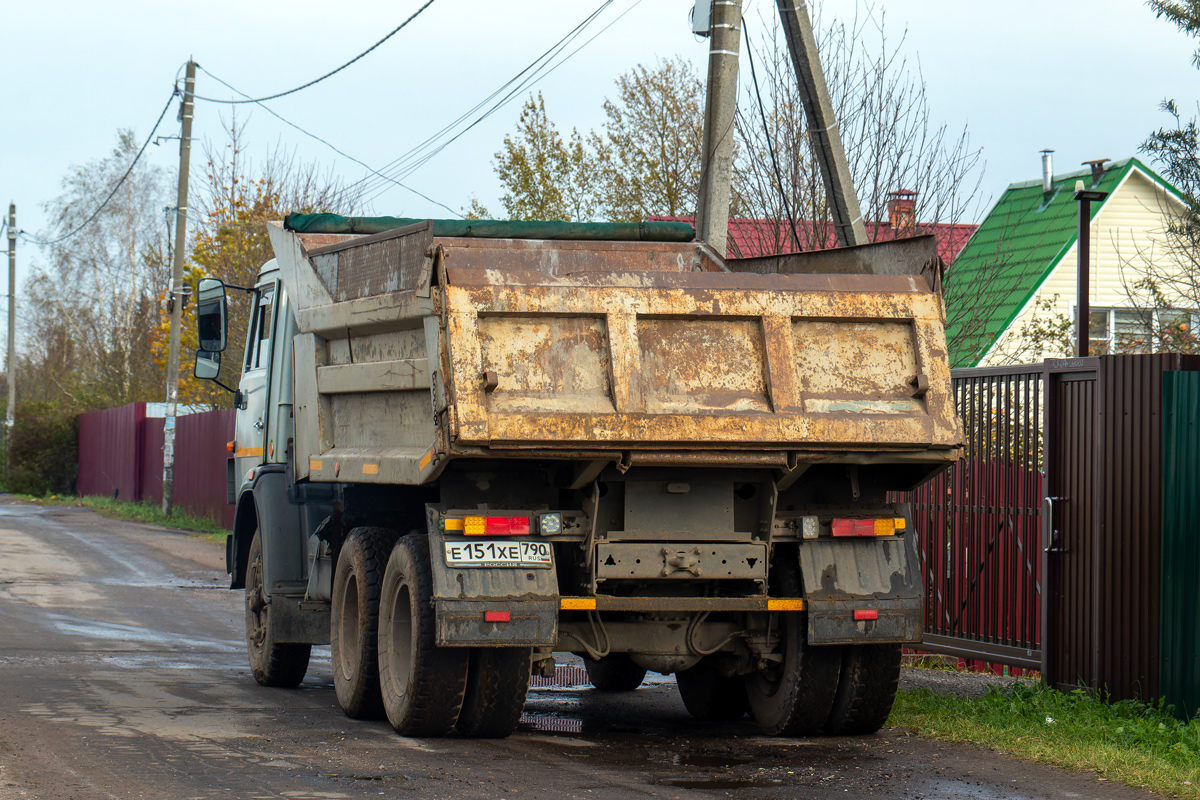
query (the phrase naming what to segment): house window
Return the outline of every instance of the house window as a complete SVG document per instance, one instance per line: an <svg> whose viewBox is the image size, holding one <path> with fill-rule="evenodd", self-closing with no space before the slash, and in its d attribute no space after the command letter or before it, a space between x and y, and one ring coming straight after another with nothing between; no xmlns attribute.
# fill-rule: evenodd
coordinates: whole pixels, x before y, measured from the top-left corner
<svg viewBox="0 0 1200 800"><path fill-rule="evenodd" d="M1089 334L1090 352L1094 355L1113 353L1150 353L1194 348L1196 327L1200 322L1200 311L1180 309L1092 308L1089 312Z"/></svg>

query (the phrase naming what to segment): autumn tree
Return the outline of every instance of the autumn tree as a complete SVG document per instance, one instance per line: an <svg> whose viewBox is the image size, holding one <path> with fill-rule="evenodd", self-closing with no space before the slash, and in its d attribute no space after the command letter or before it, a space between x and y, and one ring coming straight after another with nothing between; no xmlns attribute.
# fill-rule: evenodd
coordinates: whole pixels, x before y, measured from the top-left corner
<svg viewBox="0 0 1200 800"><path fill-rule="evenodd" d="M593 218L597 210L595 156L575 129L566 141L547 115L544 99L540 93L536 97L531 96L522 108L516 133L505 137L502 149L496 153L495 170L506 190L500 201L509 218L520 219L583 221ZM481 210L476 203L472 210L477 214Z"/></svg>
<svg viewBox="0 0 1200 800"><path fill-rule="evenodd" d="M278 147L258 164L244 154L244 128L238 128L236 117L227 128L224 144L206 146L204 181L193 204L198 213L185 280L194 292L200 277L216 277L233 286L254 287L259 269L274 256L266 226L267 221L280 220L288 213L330 212L351 215L359 212L360 196L314 162L300 162L293 152ZM198 345L195 317L187 313L184 318L182 351L186 365L179 384L180 403L227 406L229 394L213 382L193 378L191 357ZM227 293L230 307L228 345L222 359L221 382L234 387L241 381L242 351L249 317L248 294L232 290ZM154 353L158 364L165 365L167 356L166 326L170 321L164 318Z"/></svg>

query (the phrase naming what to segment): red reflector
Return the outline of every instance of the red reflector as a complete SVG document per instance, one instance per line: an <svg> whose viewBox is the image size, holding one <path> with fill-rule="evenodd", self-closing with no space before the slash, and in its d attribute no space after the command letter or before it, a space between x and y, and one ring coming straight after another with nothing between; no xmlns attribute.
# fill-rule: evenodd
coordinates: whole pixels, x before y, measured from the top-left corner
<svg viewBox="0 0 1200 800"><path fill-rule="evenodd" d="M878 619L878 610L854 610L854 619L857 621L874 620Z"/></svg>
<svg viewBox="0 0 1200 800"><path fill-rule="evenodd" d="M485 611L485 622L493 623L502 622L510 622L511 611Z"/></svg>
<svg viewBox="0 0 1200 800"><path fill-rule="evenodd" d="M832 535L836 537L845 536L867 536L874 537L876 533L873 519L844 519L835 519L831 520Z"/></svg>

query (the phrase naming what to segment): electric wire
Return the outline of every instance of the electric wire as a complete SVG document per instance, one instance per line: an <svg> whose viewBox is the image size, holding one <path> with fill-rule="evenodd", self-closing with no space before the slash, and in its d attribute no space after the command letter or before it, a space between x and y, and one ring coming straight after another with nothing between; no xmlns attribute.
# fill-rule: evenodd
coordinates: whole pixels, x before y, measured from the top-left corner
<svg viewBox="0 0 1200 800"><path fill-rule="evenodd" d="M641 4L642 0L636 0L628 8L584 42L554 63L555 58L583 33L614 0L605 0L574 28L512 78L440 131L384 167L400 178L408 177L441 152L448 146L508 103L521 92L535 85L552 73ZM466 119L510 88L514 87L498 101L452 137L430 150L431 145L459 125ZM362 182L372 192L382 187L375 179L364 178ZM371 197L378 197L381 191Z"/></svg>
<svg viewBox="0 0 1200 800"><path fill-rule="evenodd" d="M72 237L83 230L98 217L128 178L142 157L176 97L181 92L174 86L171 95L134 159L106 197L89 217L82 223L67 233L56 239L48 240L41 240L23 231L19 232L22 237L33 243L44 246L50 246L58 244Z"/></svg>
<svg viewBox="0 0 1200 800"><path fill-rule="evenodd" d="M261 101L255 100L253 102L273 116L303 134L323 144L341 156L362 166L371 172L412 193L432 203L445 209L456 216L463 217L460 213L455 211L448 206L393 178L383 175L361 160L350 155L326 140L308 131L274 111ZM207 75L236 93L248 98L246 94L207 70L203 70ZM350 190L355 184L351 184L346 190Z"/></svg>
<svg viewBox="0 0 1200 800"><path fill-rule="evenodd" d="M416 146L387 164L383 169L399 169L409 160L446 135L527 73L536 68L546 60L585 27L614 0L606 0L565 36L501 86L440 130ZM380 185L372 182L370 178L365 178L359 182L364 184L364 191L372 191ZM471 124L476 124L486 116Z"/></svg>
<svg viewBox="0 0 1200 800"><path fill-rule="evenodd" d="M260 103L264 101L277 99L306 89L344 70L366 56L387 41L404 28L431 5L436 0L429 0L397 27L370 47L339 67L319 77L293 89L260 98L250 98L247 94L243 100L224 100L198 96L195 98L215 103L233 104Z"/></svg>
<svg viewBox="0 0 1200 800"><path fill-rule="evenodd" d="M773 144L773 138L769 130L755 69L754 48L749 38L743 17L743 32L746 43L748 56L755 93L769 153L781 200L790 225L791 230L797 249L801 249L801 242L794 217L784 187Z"/></svg>

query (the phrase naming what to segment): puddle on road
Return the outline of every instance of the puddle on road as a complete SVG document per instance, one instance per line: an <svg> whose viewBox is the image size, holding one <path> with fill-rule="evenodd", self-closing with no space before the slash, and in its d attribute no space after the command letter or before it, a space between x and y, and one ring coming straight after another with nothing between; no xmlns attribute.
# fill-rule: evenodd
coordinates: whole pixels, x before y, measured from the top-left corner
<svg viewBox="0 0 1200 800"><path fill-rule="evenodd" d="M784 784L781 779L746 779L714 778L712 779L676 779L663 781L662 784L680 788L695 789L735 789L773 787Z"/></svg>
<svg viewBox="0 0 1200 800"><path fill-rule="evenodd" d="M715 768L746 764L757 760L754 756L714 753L674 753L671 758L671 762L677 765Z"/></svg>

